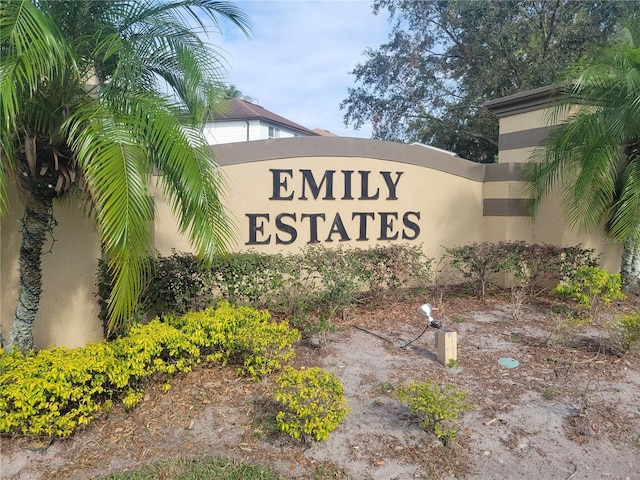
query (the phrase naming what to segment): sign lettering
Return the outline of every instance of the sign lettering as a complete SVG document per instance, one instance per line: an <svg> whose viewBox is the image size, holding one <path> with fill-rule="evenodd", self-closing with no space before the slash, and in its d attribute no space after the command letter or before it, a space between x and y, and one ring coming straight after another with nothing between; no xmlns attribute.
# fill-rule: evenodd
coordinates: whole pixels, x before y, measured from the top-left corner
<svg viewBox="0 0 640 480"><path fill-rule="evenodd" d="M414 240L420 235L420 211L414 211L371 211L354 211L346 217L338 213L329 218L325 213L309 210L310 202L321 207L324 202L347 201L387 201L392 202L399 199L399 183L404 172L356 170L325 170L319 173L309 169L270 169L271 177L271 195L267 200L281 202L304 201L305 212L285 211L274 216L267 213L246 213L250 233L245 245L255 246L272 244L281 245L290 245L299 240L308 244L356 241L365 242L374 239L379 241Z"/></svg>

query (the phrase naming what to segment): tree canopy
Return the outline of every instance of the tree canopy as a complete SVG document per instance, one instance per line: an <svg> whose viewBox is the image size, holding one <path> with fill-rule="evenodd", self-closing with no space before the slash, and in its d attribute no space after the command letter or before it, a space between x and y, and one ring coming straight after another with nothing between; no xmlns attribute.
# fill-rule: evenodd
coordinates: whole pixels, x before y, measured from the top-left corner
<svg viewBox="0 0 640 480"><path fill-rule="evenodd" d="M620 1L587 1L553 0L519 1L509 0L497 2L464 0L415 1L411 0L375 0L373 4L374 13L388 12L393 26L389 41L376 49L370 49L365 52L366 61L353 69L356 86L349 89L348 96L340 105L345 111L345 123L357 128L368 122L373 122L373 138L424 143L456 152L461 157L480 162L493 162L497 154L498 128L497 120L482 105L487 101L522 91L555 83L559 72L575 61L592 45L604 44L616 30L616 26L632 12L640 10L640 3Z"/></svg>

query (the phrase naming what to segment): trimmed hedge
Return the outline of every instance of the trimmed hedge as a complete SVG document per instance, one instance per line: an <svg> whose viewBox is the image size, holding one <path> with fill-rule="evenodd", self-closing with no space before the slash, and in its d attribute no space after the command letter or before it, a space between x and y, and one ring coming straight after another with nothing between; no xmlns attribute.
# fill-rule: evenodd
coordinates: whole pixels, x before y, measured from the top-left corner
<svg viewBox="0 0 640 480"><path fill-rule="evenodd" d="M136 318L131 319L131 324L163 314L180 314L213 306L222 299L237 305L247 305L259 309L268 309L275 314L289 316L295 320L306 318L313 311L326 319L354 304L357 300L378 298L393 289L410 286L426 287L432 276L432 259L425 256L420 246L400 245L377 246L368 249L315 246L304 247L299 254L267 254L256 252L231 253L217 256L211 265L206 266L194 254L173 252L170 256L157 255L153 260L154 275L139 300ZM101 262L98 274L98 298L105 335L113 337L124 332L110 332L106 326L107 306L111 288L108 268Z"/></svg>

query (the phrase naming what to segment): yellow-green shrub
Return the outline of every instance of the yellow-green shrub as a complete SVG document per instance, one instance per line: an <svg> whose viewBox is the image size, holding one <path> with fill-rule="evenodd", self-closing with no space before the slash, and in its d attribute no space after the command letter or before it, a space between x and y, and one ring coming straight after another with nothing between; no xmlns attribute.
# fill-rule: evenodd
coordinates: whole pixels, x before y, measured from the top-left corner
<svg viewBox="0 0 640 480"><path fill-rule="evenodd" d="M149 376L155 373L163 373L170 376L179 371L189 371L200 359L200 349L196 342L178 328L155 319L148 324L132 326L127 336L119 338L110 343L114 355L118 361L118 370L109 374L109 380L118 388L135 385L138 380Z"/></svg>
<svg viewBox="0 0 640 480"><path fill-rule="evenodd" d="M272 316L266 311L259 311L249 307L233 307L227 302L223 302L215 309L211 308L201 312L192 312L178 318L172 318L167 321L181 330L193 342L200 346L203 354L207 360L240 365L239 371L256 379L281 368L283 364L292 359L294 355L292 345L301 338L298 331L289 327L285 322L276 323L270 321Z"/></svg>
<svg viewBox="0 0 640 480"><path fill-rule="evenodd" d="M276 420L281 430L295 438L299 438L302 433L312 436L317 441L326 440L331 432L335 429L348 414L350 410L347 404L342 385L338 379L332 373L317 367L301 370L288 367L277 377L277 388L275 394L275 400L284 408L277 413Z"/></svg>
<svg viewBox="0 0 640 480"><path fill-rule="evenodd" d="M465 400L466 394L456 390L452 385L445 385L441 386L432 381L418 382L413 381L404 386L400 387L394 392L394 396L409 407L412 412L422 417L420 426L433 433L446 445L456 437L457 430L453 428L446 428L443 424L444 422L451 423L457 420L460 413L470 406Z"/></svg>
<svg viewBox="0 0 640 480"><path fill-rule="evenodd" d="M164 322L157 319L148 324L133 326L128 335L109 343L104 342L94 343L78 349L55 348L34 353L7 352L0 350L0 433L19 433L26 435L68 436L79 426L88 424L98 411L110 408L112 399L120 398L128 408L133 408L142 398L142 380L151 376L162 376L166 382L164 390L168 390L171 377L175 372L187 372L204 357L212 361L238 363L242 372L256 378L272 372L293 356L292 344L299 339L299 333L285 325L270 322L269 314L244 307L236 309L223 302L218 309L212 309Z"/></svg>
<svg viewBox="0 0 640 480"><path fill-rule="evenodd" d="M107 373L115 363L110 346L106 344L93 344L84 349L69 350L60 348L42 351L37 354L5 353L0 354L0 432L19 432L26 435L68 436L79 426L90 422L94 414L101 409L108 398Z"/></svg>
<svg viewBox="0 0 640 480"><path fill-rule="evenodd" d="M622 283L620 274L611 274L604 270L596 267L580 267L572 274L570 279L564 284L558 285L555 290L556 293L574 298L581 306L587 310L587 314L589 318L594 318L597 314L597 309L601 304L607 306L611 301L624 299L625 297L621 290Z"/></svg>

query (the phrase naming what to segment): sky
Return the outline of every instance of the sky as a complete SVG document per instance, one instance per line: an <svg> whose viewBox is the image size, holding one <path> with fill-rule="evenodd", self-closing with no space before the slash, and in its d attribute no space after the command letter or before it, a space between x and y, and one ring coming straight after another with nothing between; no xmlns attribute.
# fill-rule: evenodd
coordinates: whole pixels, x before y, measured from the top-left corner
<svg viewBox="0 0 640 480"><path fill-rule="evenodd" d="M368 48L376 49L386 42L391 29L387 14L383 12L376 16L372 13L371 0L252 0L233 2L250 17L252 29L250 40L236 27L225 25L222 38L209 39L225 60L228 80L245 96L253 98L262 107L310 129L321 128L340 136L371 138L371 125L366 125L357 130L344 125L344 111L338 106L348 95L348 87L356 87L354 75L349 74L357 65L365 61L364 51Z"/></svg>

